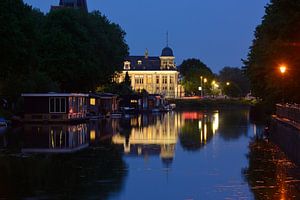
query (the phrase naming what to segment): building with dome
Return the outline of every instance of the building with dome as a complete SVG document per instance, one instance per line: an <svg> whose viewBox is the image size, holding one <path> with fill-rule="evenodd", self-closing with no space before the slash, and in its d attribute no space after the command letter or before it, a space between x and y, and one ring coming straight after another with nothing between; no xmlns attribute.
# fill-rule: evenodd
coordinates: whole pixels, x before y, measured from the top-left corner
<svg viewBox="0 0 300 200"><path fill-rule="evenodd" d="M131 81L131 85L133 89L137 91L146 90L150 94L158 94L163 95L167 98L180 98L183 94L183 87L179 83L178 76L179 78L179 73L176 68L175 59L173 52L171 48L167 46L162 51L161 56L148 56L148 49L143 56L129 56L125 58L124 63L123 70L118 78L118 82L124 81L126 73L128 73L130 77Z"/></svg>
<svg viewBox="0 0 300 200"><path fill-rule="evenodd" d="M60 0L58 6L51 6L51 11L56 10L67 8L81 9L82 10L86 12L88 12L87 3L87 1L85 0Z"/></svg>

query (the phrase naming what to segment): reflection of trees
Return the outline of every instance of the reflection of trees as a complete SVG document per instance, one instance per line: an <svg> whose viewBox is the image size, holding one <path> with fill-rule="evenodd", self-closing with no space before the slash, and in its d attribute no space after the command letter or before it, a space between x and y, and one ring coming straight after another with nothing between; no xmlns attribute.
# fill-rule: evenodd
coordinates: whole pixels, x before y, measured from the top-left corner
<svg viewBox="0 0 300 200"><path fill-rule="evenodd" d="M219 132L222 138L226 140L237 139L241 136L243 135L247 135L248 120L249 112L250 111L246 110L234 109L236 110L225 111L225 110L220 112L220 121Z"/></svg>
<svg viewBox="0 0 300 200"><path fill-rule="evenodd" d="M211 121L207 121L207 120L206 116L201 122L200 127L201 125L201 129L200 129L198 120L186 120L181 130L181 134L179 135L180 141L181 146L186 150L191 151L195 151L201 149L201 147L205 146L213 137L213 126Z"/></svg>
<svg viewBox="0 0 300 200"><path fill-rule="evenodd" d="M300 192L299 190L300 184L299 180L300 176L300 168L288 161L283 152L280 151L279 148L272 144L265 141L253 141L250 145L250 152L248 156L249 163L249 167L244 170L244 177L248 182L255 197L255 199L262 200L268 199L273 200L298 199L300 198Z"/></svg>
<svg viewBox="0 0 300 200"><path fill-rule="evenodd" d="M27 197L33 197L51 199L105 199L112 193L121 190L126 172L126 167L119 152L110 144L103 144L101 148L96 146L74 154L34 155L29 157L2 155L0 157L0 196L11 199L17 199Z"/></svg>

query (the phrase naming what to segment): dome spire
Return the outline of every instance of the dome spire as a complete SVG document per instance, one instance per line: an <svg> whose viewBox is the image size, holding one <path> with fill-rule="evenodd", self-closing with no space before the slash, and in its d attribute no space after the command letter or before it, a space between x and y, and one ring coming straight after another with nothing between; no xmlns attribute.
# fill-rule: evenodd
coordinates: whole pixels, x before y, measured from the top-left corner
<svg viewBox="0 0 300 200"><path fill-rule="evenodd" d="M166 47L169 47L169 34L167 30L166 35Z"/></svg>

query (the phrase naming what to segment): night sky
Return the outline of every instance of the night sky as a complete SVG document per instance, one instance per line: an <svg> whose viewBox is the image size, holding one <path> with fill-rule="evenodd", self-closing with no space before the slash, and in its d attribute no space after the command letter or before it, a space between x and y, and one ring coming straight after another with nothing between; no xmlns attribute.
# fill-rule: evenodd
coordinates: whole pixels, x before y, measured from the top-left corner
<svg viewBox="0 0 300 200"><path fill-rule="evenodd" d="M253 33L257 25L261 23L261 19L264 14L264 7L270 0L184 0L153 0L149 1L135 0L87 0L89 11L95 10L99 10L113 22L120 24L127 34L126 40L130 48L130 55L144 55L145 49L148 48L150 56L157 56L161 54L161 50L166 46L166 32L169 31L169 45L173 50L176 57L177 65L181 64L183 59L192 58L198 58L206 64L216 73L225 66L241 67L241 58L246 58L247 53L253 39ZM49 11L50 5L57 5L60 0L23 0L27 3L45 12Z"/></svg>

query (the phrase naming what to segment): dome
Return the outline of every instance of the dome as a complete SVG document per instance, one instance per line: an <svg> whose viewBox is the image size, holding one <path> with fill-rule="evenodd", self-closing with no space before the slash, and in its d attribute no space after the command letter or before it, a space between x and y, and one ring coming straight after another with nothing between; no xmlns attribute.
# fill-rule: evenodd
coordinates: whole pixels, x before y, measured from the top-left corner
<svg viewBox="0 0 300 200"><path fill-rule="evenodd" d="M162 51L161 57L162 56L168 56L173 57L174 55L173 54L173 50L169 47L165 47Z"/></svg>

